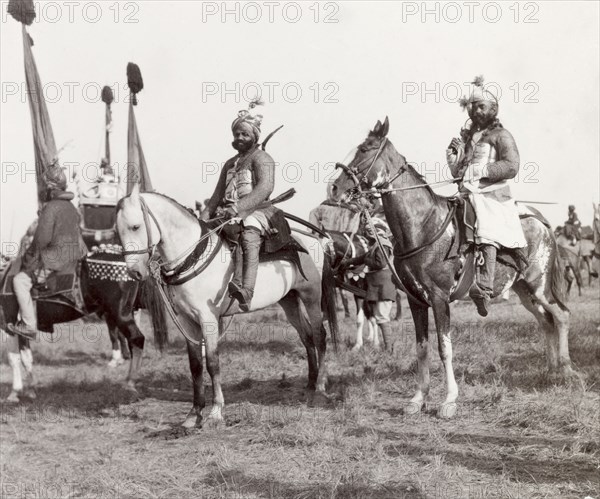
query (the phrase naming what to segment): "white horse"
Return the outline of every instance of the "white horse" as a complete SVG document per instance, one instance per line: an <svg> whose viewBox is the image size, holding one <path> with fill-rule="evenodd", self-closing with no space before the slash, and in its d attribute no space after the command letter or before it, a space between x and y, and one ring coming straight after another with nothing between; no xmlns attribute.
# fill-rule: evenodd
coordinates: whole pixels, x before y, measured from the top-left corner
<svg viewBox="0 0 600 499"><path fill-rule="evenodd" d="M221 421L224 402L221 386L218 346L218 338L223 329L220 318L240 312L236 302L229 298L227 288L233 273L233 264L229 250L222 251L223 245L218 233L210 230L206 223L200 222L187 209L168 197L157 193L140 193L137 185L129 196L121 199L117 208L117 228L125 253L127 266L131 275L142 280L149 278L151 265L156 270L154 256L159 256L162 277L168 285L167 292L185 330L191 374L193 381L193 405L183 425L187 427L200 427L202 423L202 411L205 405L201 343L204 338L207 369L211 377L213 390L213 407L207 419L214 422ZM260 263L251 312L276 303L281 305L288 319L298 332L307 352L308 364L308 389L324 392L326 380L325 356L326 334L323 322L325 312L335 343L337 330L335 299L335 285L328 255L324 252L321 239L304 234L294 237L309 252L298 254L305 277L295 263L283 260ZM188 256L193 252L200 255L196 263L186 270Z"/></svg>

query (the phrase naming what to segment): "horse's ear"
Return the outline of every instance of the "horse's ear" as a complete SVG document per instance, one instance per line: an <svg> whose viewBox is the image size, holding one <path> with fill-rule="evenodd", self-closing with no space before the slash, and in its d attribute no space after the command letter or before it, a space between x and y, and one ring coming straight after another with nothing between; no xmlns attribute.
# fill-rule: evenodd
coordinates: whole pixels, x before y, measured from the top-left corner
<svg viewBox="0 0 600 499"><path fill-rule="evenodd" d="M373 129L373 134L378 135L380 135L379 134L381 130L382 124L379 119Z"/></svg>
<svg viewBox="0 0 600 499"><path fill-rule="evenodd" d="M387 116L386 116L381 130L380 135L382 138L387 136L387 135L389 131L389 120Z"/></svg>

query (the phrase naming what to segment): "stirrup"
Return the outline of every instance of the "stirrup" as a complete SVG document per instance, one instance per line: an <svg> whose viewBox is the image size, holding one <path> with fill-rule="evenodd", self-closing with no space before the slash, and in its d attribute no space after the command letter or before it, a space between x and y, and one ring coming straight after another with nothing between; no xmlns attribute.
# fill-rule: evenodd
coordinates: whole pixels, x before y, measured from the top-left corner
<svg viewBox="0 0 600 499"><path fill-rule="evenodd" d="M252 299L252 294L247 290L241 287L240 289L232 293L230 296L238 301L240 310L244 312L249 312L250 308L250 304Z"/></svg>
<svg viewBox="0 0 600 499"><path fill-rule="evenodd" d="M235 292L236 293L240 293L242 289L242 288L241 284L239 284L233 281L230 281L228 285L228 292L230 297L234 297Z"/></svg>
<svg viewBox="0 0 600 499"><path fill-rule="evenodd" d="M487 292L480 288L476 282L471 288L469 292L469 296L472 300L476 306L478 314L483 317L487 316L489 312L488 310L491 298Z"/></svg>

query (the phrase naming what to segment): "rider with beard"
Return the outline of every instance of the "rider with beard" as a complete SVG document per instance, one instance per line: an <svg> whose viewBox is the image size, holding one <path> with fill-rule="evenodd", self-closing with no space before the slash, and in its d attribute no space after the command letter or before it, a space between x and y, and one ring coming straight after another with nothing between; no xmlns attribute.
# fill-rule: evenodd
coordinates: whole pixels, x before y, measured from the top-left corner
<svg viewBox="0 0 600 499"><path fill-rule="evenodd" d="M468 196L475 210L477 218L475 230L475 241L484 261L477 275L476 283L472 287L469 294L475 303L479 314L486 317L493 289L497 249L502 246L508 248L524 248L526 244L516 205L512 197L507 180L513 179L518 174L520 161L518 149L512 136L502 125L498 119L498 102L494 95L483 88L483 78L477 78L473 83L473 89L469 99L464 99L461 103L467 110L472 123L471 127L462 131L461 138L453 138L447 150L447 159L453 178L461 178L460 191L464 196Z"/></svg>
<svg viewBox="0 0 600 499"><path fill-rule="evenodd" d="M241 311L248 311L253 297L259 261L259 250L265 236L271 232L270 220L276 209L272 206L256 208L269 199L274 187L275 163L271 156L260 149L258 144L262 115L250 113L258 104L250 103L250 110L241 110L232 124L233 141L231 146L238 151L237 155L227 161L222 169L216 189L201 214L201 219L205 221L217 216L227 219L241 219L240 225L241 233L239 237L243 265L239 266L239 254L236 255L236 263L234 275L229 285L230 296L238 300Z"/></svg>

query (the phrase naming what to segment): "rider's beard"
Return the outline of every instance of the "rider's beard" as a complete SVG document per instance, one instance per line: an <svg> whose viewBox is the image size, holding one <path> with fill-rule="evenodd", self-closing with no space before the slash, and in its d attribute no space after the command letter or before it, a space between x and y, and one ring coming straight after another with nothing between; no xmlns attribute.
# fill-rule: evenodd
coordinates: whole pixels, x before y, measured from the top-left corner
<svg viewBox="0 0 600 499"><path fill-rule="evenodd" d="M246 141L238 139L235 139L231 144L234 149L241 153L244 153L251 149L254 144L255 143L251 140Z"/></svg>
<svg viewBox="0 0 600 499"><path fill-rule="evenodd" d="M495 119L497 114L495 110L488 111L490 112L473 114L471 118L474 124L480 129L484 129L493 123Z"/></svg>

